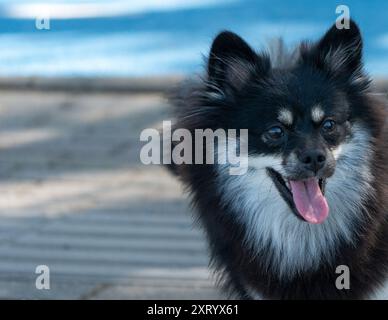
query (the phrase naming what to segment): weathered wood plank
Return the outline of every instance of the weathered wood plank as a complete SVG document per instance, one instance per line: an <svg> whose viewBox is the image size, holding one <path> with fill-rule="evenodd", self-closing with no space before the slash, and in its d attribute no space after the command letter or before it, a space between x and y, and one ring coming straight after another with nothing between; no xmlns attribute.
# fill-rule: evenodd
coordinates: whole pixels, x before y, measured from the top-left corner
<svg viewBox="0 0 388 320"><path fill-rule="evenodd" d="M209 273L206 246L201 232L194 228L188 202L182 195L181 186L160 166L145 166L139 162L140 141L138 136L143 128L160 126L161 121L168 118L165 99L159 93L131 94L122 92L130 83L112 83L112 90L103 93L57 92L66 81L59 80L52 83L26 80L18 89L30 88L34 90L21 92L3 90L0 98L0 298L16 298L57 299L70 298L89 299L132 298L136 299L159 298L163 299L221 297ZM35 267L42 264L48 265L51 272L51 289L47 291L35 290ZM101 83L81 83L91 90L100 88ZM46 86L50 91L38 91ZM0 78L0 88L5 86Z"/></svg>

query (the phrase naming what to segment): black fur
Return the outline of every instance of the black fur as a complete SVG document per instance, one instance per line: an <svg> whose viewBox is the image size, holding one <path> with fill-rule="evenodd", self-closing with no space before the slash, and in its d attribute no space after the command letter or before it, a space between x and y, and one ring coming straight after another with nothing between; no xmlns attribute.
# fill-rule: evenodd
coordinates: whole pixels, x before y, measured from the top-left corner
<svg viewBox="0 0 388 320"><path fill-rule="evenodd" d="M298 273L289 279L283 278L264 264L264 258L272 254L271 248L263 243L262 250L256 251L246 244L246 226L238 221L235 216L244 212L236 212L222 201L216 181L217 172L213 165L171 165L174 172L179 175L190 191L201 222L206 232L212 256L212 265L222 276L222 283L241 298L253 298L247 290L247 286L267 298L282 299L352 299L366 298L386 278L388 263L388 240L387 131L385 123L386 113L384 102L376 99L371 93L369 87L370 81L362 69L362 42L358 26L351 20L350 30L337 30L335 25L315 44L302 43L294 53L287 56L288 65L279 67L265 54L258 54L238 36L230 32L223 32L214 40L209 57L206 76L198 82L187 84L174 101L177 128L186 128L192 132L196 129L245 128L249 129L249 150L251 154L281 154L286 156L301 143L301 138L289 137L287 142L277 145L265 144L260 136L276 118L277 105L293 106L302 115L309 112L312 105L320 103L327 113L334 113L341 125L335 137L328 137L324 142L327 148L338 145L346 139L349 134L347 124L361 123L369 129L373 137L371 152L372 188L365 203L363 223L356 226L355 247L338 240L334 263L321 263L316 270ZM335 286L335 267L342 264L349 266L351 273L351 290L338 290ZM312 128L305 128L306 132Z"/></svg>

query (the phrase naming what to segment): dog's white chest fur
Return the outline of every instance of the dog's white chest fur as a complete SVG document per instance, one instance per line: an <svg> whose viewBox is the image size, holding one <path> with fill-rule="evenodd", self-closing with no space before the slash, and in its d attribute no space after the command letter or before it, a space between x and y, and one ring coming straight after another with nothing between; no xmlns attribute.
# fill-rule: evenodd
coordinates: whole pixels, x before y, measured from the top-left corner
<svg viewBox="0 0 388 320"><path fill-rule="evenodd" d="M271 167L282 173L281 157L268 156L250 156L248 160L249 169L246 174L239 176L232 176L228 174L227 166L220 166L218 182L220 194L225 204L229 205L238 219L245 225L247 231L246 238L246 243L257 251L264 247L269 247L272 251L265 262L269 268L275 268L281 277L293 276L296 272L301 272L318 268L321 262L328 261L332 259L339 241L343 240L352 243L355 227L362 219L361 211L363 197L367 197L372 179L369 163L371 149L370 136L364 128L355 125L352 129L353 135L348 142L341 145L341 151L338 156L335 174L327 180L326 195L330 210L329 216L324 223L317 225L309 224L298 219L285 202L266 172L266 167Z"/></svg>

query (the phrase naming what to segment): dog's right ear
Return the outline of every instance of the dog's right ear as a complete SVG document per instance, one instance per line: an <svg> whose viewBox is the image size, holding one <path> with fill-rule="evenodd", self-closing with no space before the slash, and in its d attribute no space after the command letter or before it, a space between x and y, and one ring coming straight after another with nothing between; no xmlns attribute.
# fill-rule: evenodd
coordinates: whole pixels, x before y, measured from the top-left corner
<svg viewBox="0 0 388 320"><path fill-rule="evenodd" d="M332 77L343 79L354 85L358 85L361 90L368 86L369 80L363 71L362 54L363 43L359 28L355 22L349 19L349 28L345 29L338 29L335 23L326 33L312 48L302 47L302 61L306 62L323 71Z"/></svg>
<svg viewBox="0 0 388 320"><path fill-rule="evenodd" d="M210 82L216 84L216 86L222 90L227 87L231 87L235 89L241 89L255 70L263 73L269 69L270 64L269 59L257 55L255 51L240 37L234 33L229 31L223 31L214 40L210 52L208 63L208 78Z"/></svg>

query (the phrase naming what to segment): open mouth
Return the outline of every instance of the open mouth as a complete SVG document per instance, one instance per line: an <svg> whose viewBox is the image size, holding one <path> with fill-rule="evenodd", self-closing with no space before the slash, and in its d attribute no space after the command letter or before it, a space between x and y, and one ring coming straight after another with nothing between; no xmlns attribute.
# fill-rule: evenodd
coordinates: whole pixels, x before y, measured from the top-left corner
<svg viewBox="0 0 388 320"><path fill-rule="evenodd" d="M326 199L324 195L325 191L326 179L320 179L315 177L303 180L285 180L281 174L272 168L267 168L267 172L273 181L279 192L285 201L297 216L310 223L317 224L324 222L328 216L329 208Z"/></svg>

